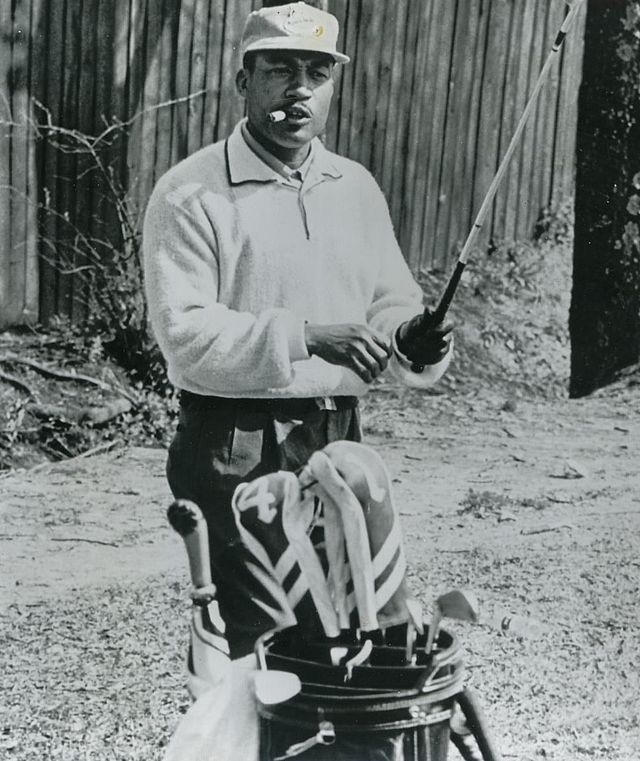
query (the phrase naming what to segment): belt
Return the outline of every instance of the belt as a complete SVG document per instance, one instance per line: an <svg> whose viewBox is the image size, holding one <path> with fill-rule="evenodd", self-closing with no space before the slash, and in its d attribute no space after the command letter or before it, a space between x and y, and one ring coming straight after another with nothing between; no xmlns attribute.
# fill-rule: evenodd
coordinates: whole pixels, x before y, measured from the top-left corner
<svg viewBox="0 0 640 761"><path fill-rule="evenodd" d="M321 410L344 410L355 409L358 405L358 396L350 396L316 397L300 398L232 398L200 395L182 389L180 393L180 401L182 405L187 406L195 405L203 409L234 409L244 411L262 413L275 413L291 417L312 413Z"/></svg>

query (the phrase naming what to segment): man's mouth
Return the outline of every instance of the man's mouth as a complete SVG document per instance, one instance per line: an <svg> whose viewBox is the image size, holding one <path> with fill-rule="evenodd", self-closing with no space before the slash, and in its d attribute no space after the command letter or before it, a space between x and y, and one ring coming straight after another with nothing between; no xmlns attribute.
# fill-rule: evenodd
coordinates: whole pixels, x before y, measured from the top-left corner
<svg viewBox="0 0 640 761"><path fill-rule="evenodd" d="M286 115L286 120L290 123L300 125L308 123L312 117L311 112L306 108L299 105L291 105L283 109Z"/></svg>

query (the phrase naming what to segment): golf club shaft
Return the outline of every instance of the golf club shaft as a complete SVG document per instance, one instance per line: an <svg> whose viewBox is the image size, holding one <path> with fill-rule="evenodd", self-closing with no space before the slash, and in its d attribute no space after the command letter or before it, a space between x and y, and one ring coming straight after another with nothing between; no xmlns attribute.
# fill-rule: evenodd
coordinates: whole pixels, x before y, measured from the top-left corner
<svg viewBox="0 0 640 761"><path fill-rule="evenodd" d="M429 624L426 644L425 647L425 652L428 656L432 651L437 634L442 618L442 614L441 609L437 606L434 611L431 621Z"/></svg>
<svg viewBox="0 0 640 761"><path fill-rule="evenodd" d="M528 120L536 105L538 97L569 30L584 0L578 0L569 9L555 39L552 49L544 64L497 171L481 205L458 259L457 263L435 311L425 310L424 318L427 327L439 325L444 319L451 304L470 254L493 203L495 196L517 147ZM416 372L422 372L424 366L414 363L412 369Z"/></svg>

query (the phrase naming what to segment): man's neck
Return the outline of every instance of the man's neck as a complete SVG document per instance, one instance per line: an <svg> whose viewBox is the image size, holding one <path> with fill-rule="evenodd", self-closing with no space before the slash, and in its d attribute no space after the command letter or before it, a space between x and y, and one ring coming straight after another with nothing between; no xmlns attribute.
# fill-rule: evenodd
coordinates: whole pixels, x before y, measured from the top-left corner
<svg viewBox="0 0 640 761"><path fill-rule="evenodd" d="M252 126L250 122L247 122L247 128L252 137L270 153L291 169L298 169L306 160L311 150L311 145L308 144L299 148L285 148L274 143L258 133Z"/></svg>

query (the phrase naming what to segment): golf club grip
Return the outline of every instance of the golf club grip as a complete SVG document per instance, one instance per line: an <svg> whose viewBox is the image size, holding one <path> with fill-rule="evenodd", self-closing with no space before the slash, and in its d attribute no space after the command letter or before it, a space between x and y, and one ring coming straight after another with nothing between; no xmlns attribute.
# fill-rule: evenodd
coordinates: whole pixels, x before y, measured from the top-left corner
<svg viewBox="0 0 640 761"><path fill-rule="evenodd" d="M485 719L478 700L474 692L468 688L466 688L455 697L464 715L468 727L475 739L481 752L483 761L502 761L501 755L495 748L491 739L487 733Z"/></svg>
<svg viewBox="0 0 640 761"><path fill-rule="evenodd" d="M194 503L185 499L178 499L171 504L167 512L168 519L172 527L183 539L187 553L189 563L192 582L196 590L212 586L208 533L206 521L199 507Z"/></svg>
<svg viewBox="0 0 640 761"><path fill-rule="evenodd" d="M435 310L431 312L426 308L423 318L423 324L429 329L437 326L444 320L451 304L458 286L460 282L462 274L466 266L464 262L458 261L439 302ZM412 372L421 373L424 371L425 365L413 362L411 366Z"/></svg>

